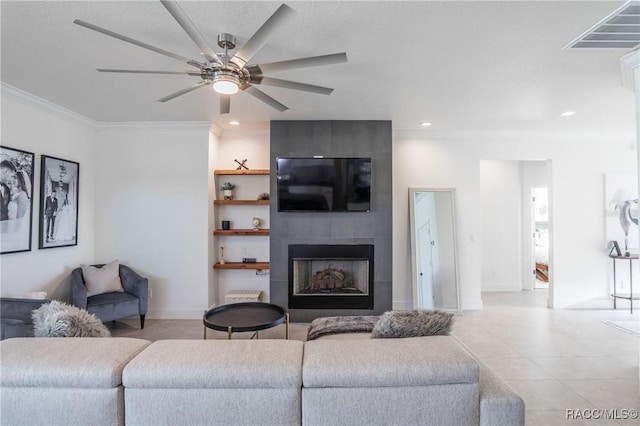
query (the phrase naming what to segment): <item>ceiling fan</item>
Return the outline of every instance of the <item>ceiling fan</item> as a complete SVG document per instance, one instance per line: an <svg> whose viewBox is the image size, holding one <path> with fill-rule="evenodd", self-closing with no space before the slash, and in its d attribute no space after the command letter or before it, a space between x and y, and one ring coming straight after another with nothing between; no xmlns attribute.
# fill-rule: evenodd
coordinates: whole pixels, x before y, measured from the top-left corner
<svg viewBox="0 0 640 426"><path fill-rule="evenodd" d="M142 74L183 75L198 76L202 80L193 85L157 100L165 102L202 87L212 85L214 91L220 94L220 114L229 114L231 96L240 90L251 95L281 112L287 110L286 106L254 86L266 85L320 94L329 95L335 89L268 77L264 73L335 64L347 62L346 52L261 64L249 64L250 60L271 40L285 23L295 15L295 11L285 4L281 5L235 54L228 53L236 47L236 38L232 35L224 32L218 35L217 44L225 52L216 54L193 23L178 4L172 0L160 0L164 6L197 46L206 60L202 61L193 60L78 19L73 22L81 26L175 59L185 63L198 70L182 72L164 71L116 69L98 69L99 72Z"/></svg>

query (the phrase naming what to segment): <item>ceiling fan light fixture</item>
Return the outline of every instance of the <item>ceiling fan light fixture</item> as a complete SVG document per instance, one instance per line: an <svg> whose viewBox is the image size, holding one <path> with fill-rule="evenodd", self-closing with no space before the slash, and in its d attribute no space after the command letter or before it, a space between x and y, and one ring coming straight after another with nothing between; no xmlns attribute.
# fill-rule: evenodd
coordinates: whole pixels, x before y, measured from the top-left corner
<svg viewBox="0 0 640 426"><path fill-rule="evenodd" d="M222 70L217 72L216 71L213 81L213 90L218 93L227 95L231 95L237 93L239 89L240 82L238 76L231 72Z"/></svg>

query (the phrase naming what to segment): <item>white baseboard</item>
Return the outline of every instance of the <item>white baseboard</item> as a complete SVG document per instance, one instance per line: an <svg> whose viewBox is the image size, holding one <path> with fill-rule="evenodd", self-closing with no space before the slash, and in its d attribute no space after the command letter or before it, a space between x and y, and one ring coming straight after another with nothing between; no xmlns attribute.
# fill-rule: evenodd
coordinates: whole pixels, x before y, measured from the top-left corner
<svg viewBox="0 0 640 426"><path fill-rule="evenodd" d="M522 287L519 285L515 285L512 283L482 283L481 292L513 292L518 291L516 292L522 291Z"/></svg>
<svg viewBox="0 0 640 426"><path fill-rule="evenodd" d="M463 311L470 310L482 310L483 308L483 303L481 299L474 299L470 300L464 300L462 301L462 305Z"/></svg>
<svg viewBox="0 0 640 426"><path fill-rule="evenodd" d="M202 319L205 310L204 308L201 310L149 310L146 317L148 319Z"/></svg>
<svg viewBox="0 0 640 426"><path fill-rule="evenodd" d="M602 297L576 302L574 300L562 299L560 300L556 299L554 309L613 309L613 297ZM617 310L629 310L630 306L628 300L621 299L617 299ZM633 303L634 308L640 308L640 301L636 300Z"/></svg>

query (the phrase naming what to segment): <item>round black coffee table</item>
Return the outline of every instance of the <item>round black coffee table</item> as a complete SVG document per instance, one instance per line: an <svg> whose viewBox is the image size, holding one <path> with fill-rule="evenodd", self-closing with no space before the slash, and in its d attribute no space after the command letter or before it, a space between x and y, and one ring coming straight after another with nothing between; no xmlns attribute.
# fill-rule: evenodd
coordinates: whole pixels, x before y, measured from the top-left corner
<svg viewBox="0 0 640 426"><path fill-rule="evenodd" d="M245 302L222 305L206 311L203 317L204 331L204 339L206 339L206 328L213 329L219 331L227 331L229 340L233 332L255 332L251 338L255 337L258 338L258 331L274 327L282 323L286 323L286 339L289 339L289 316L282 307L273 304L258 302Z"/></svg>

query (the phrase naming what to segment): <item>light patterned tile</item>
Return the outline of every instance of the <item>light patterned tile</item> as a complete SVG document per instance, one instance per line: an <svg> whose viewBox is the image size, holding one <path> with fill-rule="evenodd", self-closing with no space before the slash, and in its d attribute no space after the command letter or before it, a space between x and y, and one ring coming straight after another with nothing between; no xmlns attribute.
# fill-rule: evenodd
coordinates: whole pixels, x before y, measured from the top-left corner
<svg viewBox="0 0 640 426"><path fill-rule="evenodd" d="M640 408L640 384L638 378L631 378L629 379L622 379L604 380L600 379L578 380L560 380L563 384L599 408L604 409L631 409Z"/></svg>
<svg viewBox="0 0 640 426"><path fill-rule="evenodd" d="M502 378L506 380L532 380L553 379L553 377L531 361L525 358L505 357L487 357L482 359L489 367L492 370Z"/></svg>
<svg viewBox="0 0 640 426"><path fill-rule="evenodd" d="M614 420L577 419L567 419L567 413L565 409L561 411L526 411L525 416L525 426L615 426L619 424Z"/></svg>
<svg viewBox="0 0 640 426"><path fill-rule="evenodd" d="M579 357L546 357L542 358L530 358L533 362L556 379L621 379L633 377L638 377L638 369L620 362L613 358L609 357L599 357L595 358Z"/></svg>
<svg viewBox="0 0 640 426"><path fill-rule="evenodd" d="M508 380L507 382L523 399L525 403L525 409L537 411L562 411L568 409L575 409L596 408L590 403L557 380Z"/></svg>

